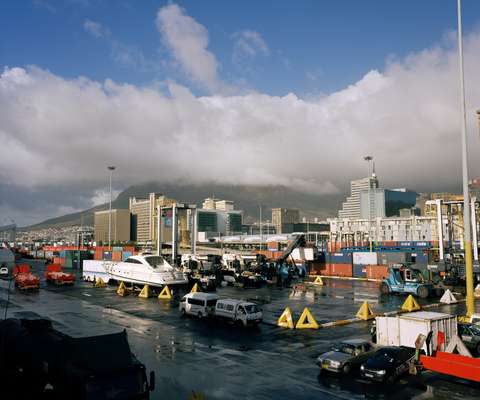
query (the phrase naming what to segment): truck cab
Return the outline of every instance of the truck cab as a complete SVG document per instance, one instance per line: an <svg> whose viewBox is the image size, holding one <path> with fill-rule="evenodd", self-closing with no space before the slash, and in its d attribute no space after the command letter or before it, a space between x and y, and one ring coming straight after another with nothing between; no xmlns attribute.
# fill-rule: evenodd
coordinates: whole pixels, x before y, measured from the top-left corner
<svg viewBox="0 0 480 400"><path fill-rule="evenodd" d="M426 283L420 271L401 264L395 264L390 268L388 278L383 279L380 287L382 294L397 293L401 293L414 294L422 298L428 297L433 289L433 285Z"/></svg>
<svg viewBox="0 0 480 400"><path fill-rule="evenodd" d="M233 299L222 299L217 301L215 311L215 316L220 319L228 320L243 326L256 325L262 321L263 315L259 307L254 303Z"/></svg>

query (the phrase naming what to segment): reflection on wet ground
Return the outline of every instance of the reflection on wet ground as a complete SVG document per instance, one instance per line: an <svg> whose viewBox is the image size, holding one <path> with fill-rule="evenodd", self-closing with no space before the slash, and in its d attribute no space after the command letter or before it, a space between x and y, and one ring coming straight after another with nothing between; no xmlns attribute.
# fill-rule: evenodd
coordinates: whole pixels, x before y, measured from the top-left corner
<svg viewBox="0 0 480 400"><path fill-rule="evenodd" d="M306 291L274 288L244 289L229 287L217 290L220 296L247 299L262 304L265 322L255 329L240 329L225 323L181 317L178 311L178 301L181 293L175 293L175 300L168 302L156 299L140 299L134 296L120 297L115 294L115 286L99 289L79 281L74 287L56 288L43 284L39 293L21 294L12 289L8 316L23 318L48 317L57 328L73 336L85 336L108 333L127 329L132 349L149 370L155 370L157 377L157 389L153 395L153 399L187 399L191 391L199 391L208 399L327 399L331 398L418 399L477 399L480 395L480 388L470 383L427 373L419 377L407 376L394 385L389 387L368 383L357 376L339 377L329 374L320 374L315 362L317 356L330 348L332 342L353 337L369 338L369 323L363 322L345 326L315 330L292 331L280 329L273 325L286 306L291 307L297 319L304 307L308 307L319 323L353 317L364 299L368 298L375 312L386 312L400 307L405 298L401 296L379 297L377 283L354 281L338 281L326 279L324 287L308 287ZM464 305L443 306L439 312L462 312ZM0 280L0 299L6 299L8 283ZM33 263L39 273L42 267L39 263ZM431 299L420 302L424 304L436 300ZM5 302L0 301L3 312Z"/></svg>

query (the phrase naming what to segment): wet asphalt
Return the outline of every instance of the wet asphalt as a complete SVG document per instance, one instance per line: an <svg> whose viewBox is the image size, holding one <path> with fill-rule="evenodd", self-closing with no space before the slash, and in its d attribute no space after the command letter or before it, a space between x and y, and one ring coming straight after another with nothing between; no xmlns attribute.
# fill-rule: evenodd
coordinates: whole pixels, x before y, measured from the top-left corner
<svg viewBox="0 0 480 400"><path fill-rule="evenodd" d="M384 386L365 382L356 375L341 377L326 373L320 374L315 362L317 355L327 351L335 341L354 337L369 339L370 322L360 322L349 325L315 330L285 330L274 325L286 306L292 308L295 321L307 306L319 323L354 317L363 300L368 300L375 312L391 311L400 307L406 296L379 297L378 283L327 279L323 287L308 286L307 291L266 287L258 289L221 288L216 291L220 296L247 299L259 303L264 310L264 322L256 328L240 329L232 325L211 320L198 320L192 317L181 317L178 308L178 301L183 292L175 293L175 300L141 299L133 295L122 297L115 295L116 287L95 288L89 283L77 281L74 287L56 287L47 285L42 281L40 292L24 294L10 287L10 303L7 316L19 318L49 318L57 329L75 337L111 333L126 329L132 349L149 370L154 370L156 375L156 391L151 395L153 399L190 399L193 392L203 395L205 399L365 399L479 399L480 385L430 373L424 373L420 376L406 376L394 385ZM8 282L0 281L1 315L3 319ZM451 313L463 313L464 303L431 310ZM29 261L35 271L43 277L43 262ZM437 298L420 301L424 304L438 302ZM477 301L477 308L480 313L480 305Z"/></svg>

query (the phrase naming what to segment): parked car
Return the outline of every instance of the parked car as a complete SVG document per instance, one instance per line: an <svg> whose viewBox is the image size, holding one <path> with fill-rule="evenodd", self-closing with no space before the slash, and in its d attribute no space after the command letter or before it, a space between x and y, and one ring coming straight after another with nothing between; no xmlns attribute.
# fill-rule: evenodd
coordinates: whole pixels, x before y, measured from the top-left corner
<svg viewBox="0 0 480 400"><path fill-rule="evenodd" d="M181 300L179 305L179 309L183 316L187 314L196 316L199 318L201 318L209 316L213 316L215 312L215 307L218 300L218 295L210 293L199 292L191 293L184 296Z"/></svg>
<svg viewBox="0 0 480 400"><path fill-rule="evenodd" d="M256 325L262 321L263 315L259 307L254 303L233 299L222 299L217 301L215 311L215 316L220 319L223 319L240 324L244 326L252 325Z"/></svg>
<svg viewBox="0 0 480 400"><path fill-rule="evenodd" d="M317 359L317 365L323 370L327 370L332 372L348 374L352 368L357 366L366 361L375 351L374 347L366 340L358 339L352 339L340 342L332 347L331 351L321 354Z"/></svg>
<svg viewBox="0 0 480 400"><path fill-rule="evenodd" d="M471 323L469 324L458 324L458 333L460 337L468 349L474 351L478 354L480 354L480 325Z"/></svg>
<svg viewBox="0 0 480 400"><path fill-rule="evenodd" d="M410 365L414 362L415 354L415 349L401 346L403 347L383 347L376 351L360 368L360 372L363 377L373 381L381 382L392 383L400 376L404 373L409 370Z"/></svg>

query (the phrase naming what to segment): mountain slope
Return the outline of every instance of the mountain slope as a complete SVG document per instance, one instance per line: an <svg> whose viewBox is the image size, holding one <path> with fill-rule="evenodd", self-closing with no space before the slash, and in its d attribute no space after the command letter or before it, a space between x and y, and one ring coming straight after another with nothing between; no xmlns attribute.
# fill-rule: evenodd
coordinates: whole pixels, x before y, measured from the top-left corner
<svg viewBox="0 0 480 400"><path fill-rule="evenodd" d="M134 196L138 198L146 197L150 192L162 193L181 202L196 203L199 208L205 198L214 196L217 198L235 201L235 208L244 211L246 221L258 219L260 203L262 207L264 219L271 219L271 208L277 207L288 208L300 208L302 216L324 218L335 214L343 195L325 196L298 192L283 186L260 186L208 184L202 185L172 184L164 184L152 182L127 187L112 203L112 208L128 208L129 197ZM84 211L50 219L29 227L27 229L41 229L54 226L59 227L77 225L82 221L84 225L93 225L93 212L100 210L105 210L108 205L100 205Z"/></svg>

